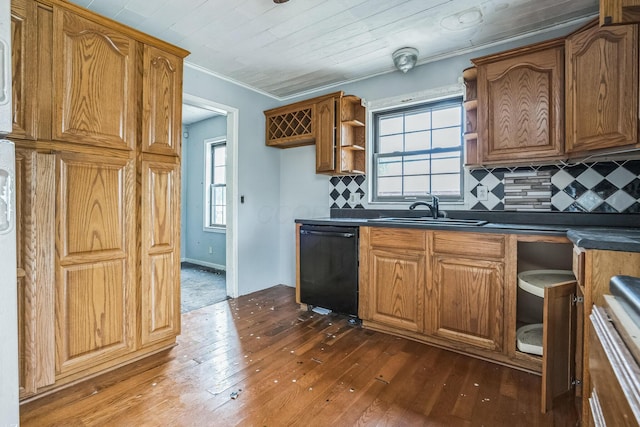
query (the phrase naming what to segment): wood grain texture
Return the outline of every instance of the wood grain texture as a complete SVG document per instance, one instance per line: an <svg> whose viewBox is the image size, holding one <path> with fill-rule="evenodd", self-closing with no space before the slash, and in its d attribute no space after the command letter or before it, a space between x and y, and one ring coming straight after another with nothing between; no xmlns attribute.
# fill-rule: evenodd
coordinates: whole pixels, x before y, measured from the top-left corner
<svg viewBox="0 0 640 427"><path fill-rule="evenodd" d="M566 47L566 64L567 84L565 88L566 110L566 150L570 153L583 153L589 150L595 150L636 145L638 141L638 78L639 74L638 53L638 30L636 25L601 28L594 26L578 32L567 38Z"/></svg>
<svg viewBox="0 0 640 427"><path fill-rule="evenodd" d="M489 258L503 258L505 253L505 235L496 235L484 233L437 232L433 232L433 252L454 254L459 255L466 255L474 257Z"/></svg>
<svg viewBox="0 0 640 427"><path fill-rule="evenodd" d="M504 316L504 263L437 254L433 258L433 293L430 297L431 307L434 311L434 324L427 328L432 333L452 341L457 341L499 352L503 349L502 339Z"/></svg>
<svg viewBox="0 0 640 427"><path fill-rule="evenodd" d="M329 173L336 170L336 146L340 142L336 139L340 137L335 133L336 119L336 98L329 98L316 103L315 122L316 165L316 173Z"/></svg>
<svg viewBox="0 0 640 427"><path fill-rule="evenodd" d="M542 50L520 51L519 56L497 54L493 62L485 58L478 61L478 142L482 149L482 163L501 161L534 161L545 158L562 156L564 150L562 130L564 126L563 91L564 80L563 49L562 44L556 41Z"/></svg>
<svg viewBox="0 0 640 427"><path fill-rule="evenodd" d="M181 132L182 76L182 59L156 48L144 45L143 50L143 88L142 92L143 102L142 151L177 156L181 154Z"/></svg>
<svg viewBox="0 0 640 427"><path fill-rule="evenodd" d="M141 345L144 346L169 339L173 339L180 333L180 261L179 240L180 220L179 222L180 188L179 165L168 163L141 161L141 190L142 198L141 215L142 219L141 232L142 247L140 304L141 314L140 322L141 332Z"/></svg>
<svg viewBox="0 0 640 427"><path fill-rule="evenodd" d="M108 159L103 156L66 153L58 154L58 181L56 223L56 346L57 350L56 369L58 378L135 350L134 334L136 329L136 303L134 251L135 239L134 227L136 219L131 213L135 211L134 199L135 181L133 160Z"/></svg>
<svg viewBox="0 0 640 427"><path fill-rule="evenodd" d="M113 372L81 383L52 395L21 405L21 426L85 425L269 425L369 425L545 425L568 426L577 423L571 399L547 414L540 414L540 377L411 341L349 325L346 317L335 315L323 316L298 310L292 288L279 286L183 314L183 331L174 350L149 357Z"/></svg>
<svg viewBox="0 0 640 427"><path fill-rule="evenodd" d="M137 116L135 84L136 49L135 40L110 28L81 17L59 7L54 7L54 54L53 58L54 106L53 113L54 139L96 146L134 150L135 146Z"/></svg>
<svg viewBox="0 0 640 427"><path fill-rule="evenodd" d="M600 0L600 26L609 25L640 23L640 0Z"/></svg>

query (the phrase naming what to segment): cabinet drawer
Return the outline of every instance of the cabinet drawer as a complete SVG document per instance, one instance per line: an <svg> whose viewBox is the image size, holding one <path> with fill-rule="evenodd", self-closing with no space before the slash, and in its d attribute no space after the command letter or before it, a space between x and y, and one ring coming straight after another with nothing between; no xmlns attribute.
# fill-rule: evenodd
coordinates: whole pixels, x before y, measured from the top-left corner
<svg viewBox="0 0 640 427"><path fill-rule="evenodd" d="M505 235L492 235L481 233L440 232L435 232L433 238L433 252L438 253L446 253L476 257L491 258L504 258L504 253Z"/></svg>
<svg viewBox="0 0 640 427"><path fill-rule="evenodd" d="M382 247L406 249L421 250L426 250L426 232L422 230L393 228L370 228L370 245L374 247Z"/></svg>

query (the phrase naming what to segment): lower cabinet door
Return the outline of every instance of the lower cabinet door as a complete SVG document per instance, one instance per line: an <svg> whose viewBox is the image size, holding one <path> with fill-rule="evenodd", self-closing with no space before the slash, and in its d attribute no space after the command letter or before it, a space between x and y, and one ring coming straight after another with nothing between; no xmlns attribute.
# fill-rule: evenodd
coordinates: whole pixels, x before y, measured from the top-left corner
<svg viewBox="0 0 640 427"><path fill-rule="evenodd" d="M180 304L179 213L180 197L179 164L169 162L143 161L141 171L142 192L141 233L142 246L140 299L141 303L141 342L143 346L174 338L180 332Z"/></svg>
<svg viewBox="0 0 640 427"><path fill-rule="evenodd" d="M498 351L502 350L503 322L504 266L502 262L479 260L453 256L435 255L433 259L433 285L431 293L427 298L429 301L430 315L427 321L427 333L444 338L450 341L489 350Z"/></svg>
<svg viewBox="0 0 640 427"><path fill-rule="evenodd" d="M57 156L57 198L56 227L57 233L55 266L56 270L56 375L60 377L95 366L135 350L136 313L135 286L135 171L133 159L111 157L107 155L62 153Z"/></svg>

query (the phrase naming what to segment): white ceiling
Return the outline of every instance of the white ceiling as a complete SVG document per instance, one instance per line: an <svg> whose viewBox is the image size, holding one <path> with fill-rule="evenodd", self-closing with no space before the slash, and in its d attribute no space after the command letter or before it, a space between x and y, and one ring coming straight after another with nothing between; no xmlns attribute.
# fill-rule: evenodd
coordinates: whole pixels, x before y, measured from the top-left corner
<svg viewBox="0 0 640 427"><path fill-rule="evenodd" d="M72 0L72 2L189 50L192 54L185 59L188 65L202 68L216 75L267 94L281 100L310 91L393 71L392 53L399 48L410 46L419 49L418 64L478 49L497 42L569 24L598 14L598 0L293 0L279 5L270 0Z"/></svg>

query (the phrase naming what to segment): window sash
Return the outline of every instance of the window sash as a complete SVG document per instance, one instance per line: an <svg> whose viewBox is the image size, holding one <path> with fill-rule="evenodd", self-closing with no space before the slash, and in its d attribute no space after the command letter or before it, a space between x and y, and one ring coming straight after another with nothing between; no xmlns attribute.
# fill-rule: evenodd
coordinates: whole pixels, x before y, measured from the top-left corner
<svg viewBox="0 0 640 427"><path fill-rule="evenodd" d="M452 201L463 200L464 189L463 156L463 109L461 97L443 101L377 112L373 114L374 130L374 152L371 160L374 179L372 180L373 202L384 202L414 200L422 198L429 199L433 193L443 200ZM460 108L460 117L446 117L448 113L438 114L443 119L442 126L434 126L433 114L453 107ZM456 129L456 141L460 142L454 146L442 140L434 141L434 133L444 134L450 129ZM415 185L421 177L424 187L419 192L406 186L412 179ZM396 145L390 150L382 151L384 141ZM389 168L394 170L387 173L380 173L386 160ZM419 161L424 169L420 171L410 170L413 162L414 170ZM381 130L381 122L390 119L385 130ZM452 170L445 162L451 163L455 159L456 169ZM429 123L424 123L411 119L418 116ZM397 185L393 193L388 185ZM426 138L423 142L415 138L417 136ZM397 162L389 161L397 157ZM408 142L413 145L408 149ZM395 142L388 138L396 138ZM450 191L446 191L446 187L450 187Z"/></svg>
<svg viewBox="0 0 640 427"><path fill-rule="evenodd" d="M207 140L205 146L207 151L205 159L207 159L205 166L206 179L207 184L205 192L205 217L205 228L226 228L226 140Z"/></svg>

